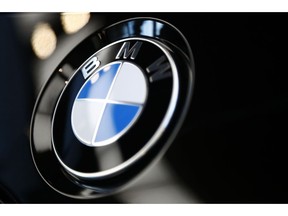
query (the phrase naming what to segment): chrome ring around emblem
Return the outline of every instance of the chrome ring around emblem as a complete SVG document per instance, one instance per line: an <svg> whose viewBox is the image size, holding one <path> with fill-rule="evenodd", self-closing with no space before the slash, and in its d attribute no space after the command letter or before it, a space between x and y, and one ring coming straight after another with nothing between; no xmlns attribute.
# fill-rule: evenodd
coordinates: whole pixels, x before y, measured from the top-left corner
<svg viewBox="0 0 288 216"><path fill-rule="evenodd" d="M190 48L185 38L175 27L161 20L148 18L136 18L118 23L96 32L81 43L61 62L40 93L35 106L31 123L31 150L35 165L43 179L55 190L67 196L78 198L93 198L105 195L120 189L150 164L162 155L172 142L179 131L189 107L192 94L194 66ZM119 29L125 29L127 25L144 26L152 28L159 27L153 36L140 31L131 32L131 35L121 34ZM84 53L80 56L87 56L85 61L72 58L78 50L83 50L92 44L97 47L93 53ZM59 68L63 71L67 70L68 79L64 80L58 75ZM77 68L71 70L72 66L78 64ZM82 193L83 190L90 193Z"/></svg>

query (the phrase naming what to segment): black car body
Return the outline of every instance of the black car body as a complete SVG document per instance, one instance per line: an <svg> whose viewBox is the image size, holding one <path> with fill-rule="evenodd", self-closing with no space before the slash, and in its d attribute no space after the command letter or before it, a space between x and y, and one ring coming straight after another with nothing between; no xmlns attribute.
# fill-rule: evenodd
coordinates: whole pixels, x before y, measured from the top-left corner
<svg viewBox="0 0 288 216"><path fill-rule="evenodd" d="M286 172L287 164L288 78L287 71L288 47L286 25L288 15L283 13L170 13L90 13L88 23L76 33L65 32L61 13L0 13L0 20L0 76L1 111L0 130L0 201L7 203L170 203L287 203L287 195L288 190ZM73 48L93 32L123 20L137 17L151 17L166 21L180 30L187 40L192 51L195 76L192 98L188 113L179 133L163 157L141 175L130 185L117 193L93 199L73 199L56 192L45 183L35 168L30 149L30 123L35 102L41 88L57 66ZM41 59L35 55L31 42L32 33L39 22L49 24L57 39L57 44L53 53L45 59Z"/></svg>

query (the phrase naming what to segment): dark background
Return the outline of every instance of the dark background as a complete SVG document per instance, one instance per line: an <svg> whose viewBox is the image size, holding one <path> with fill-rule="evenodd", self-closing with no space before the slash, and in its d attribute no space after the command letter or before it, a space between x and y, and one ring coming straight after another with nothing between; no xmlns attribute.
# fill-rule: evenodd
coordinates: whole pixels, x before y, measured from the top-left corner
<svg viewBox="0 0 288 216"><path fill-rule="evenodd" d="M89 21L102 22L94 30L131 17L153 17L162 19L176 26L188 40L193 53L195 65L195 83L191 107L182 129L177 138L163 158L186 192L196 197L195 202L206 203L288 203L287 153L288 87L288 52L287 13L92 13ZM35 82L35 65L39 68L46 60L38 60L33 53L29 39L35 23L44 21L50 23L63 44L72 36L64 35L59 19L60 13L33 14L29 13L0 13L0 94L1 102L0 113L0 201L5 202L35 203L86 202L122 203L126 202L117 196L113 196L87 201L70 199L56 193L45 184L34 167L29 148L29 126L35 100L39 91L38 86L44 84ZM28 28L21 28L19 22L27 18ZM57 62L50 67L57 68Z"/></svg>

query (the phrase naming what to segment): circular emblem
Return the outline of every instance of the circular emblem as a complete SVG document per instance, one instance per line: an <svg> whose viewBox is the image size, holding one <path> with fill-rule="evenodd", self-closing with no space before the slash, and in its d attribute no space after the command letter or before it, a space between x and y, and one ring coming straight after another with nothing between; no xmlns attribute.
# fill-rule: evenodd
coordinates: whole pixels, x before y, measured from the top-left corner
<svg viewBox="0 0 288 216"><path fill-rule="evenodd" d="M115 42L103 48L91 56L75 73L62 91L55 107L52 122L52 143L60 163L70 172L81 177L101 177L118 172L139 159L143 153L155 143L161 136L165 127L175 109L178 95L179 82L175 64L170 54L155 41L141 38L130 38Z"/></svg>
<svg viewBox="0 0 288 216"><path fill-rule="evenodd" d="M78 140L89 146L101 146L110 144L120 138L134 123L141 112L147 96L147 86L145 77L140 68L134 64L127 62L117 62L117 61L103 67L95 72L84 84L75 98L72 110L71 121L73 131Z"/></svg>
<svg viewBox="0 0 288 216"><path fill-rule="evenodd" d="M187 111L191 95L192 85L192 59L190 51L183 36L171 26L158 20L135 19L122 22L94 34L85 40L70 53L56 69L42 91L36 103L31 126L31 145L33 157L37 168L44 179L51 187L63 194L74 197L91 198L112 192L119 188L127 183L164 152L171 143L179 130ZM118 34L129 24L154 28L156 26L170 33L163 37L160 31L158 36L141 35L137 29L130 37ZM172 41L168 38L174 34Z"/></svg>

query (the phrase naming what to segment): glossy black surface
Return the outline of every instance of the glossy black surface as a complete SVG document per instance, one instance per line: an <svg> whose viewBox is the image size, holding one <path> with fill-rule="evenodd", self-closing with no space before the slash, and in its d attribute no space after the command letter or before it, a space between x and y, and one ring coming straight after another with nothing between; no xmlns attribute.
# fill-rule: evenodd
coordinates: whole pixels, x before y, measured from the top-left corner
<svg viewBox="0 0 288 216"><path fill-rule="evenodd" d="M160 18L175 25L187 38L193 52L196 72L194 93L189 114L176 140L171 146L164 158L170 166L172 174L182 180L178 182L188 193L197 196L196 202L205 203L287 203L288 180L286 176L287 158L288 85L287 64L288 35L286 29L288 13L258 13L147 13L109 13L107 14L94 14L94 18L106 20L103 26L128 18L138 16L150 16ZM3 100L1 121L0 170L0 200L5 200L6 194L10 194L19 202L84 202L80 200L70 199L56 193L45 184L34 168L29 149L29 138L27 134L36 94L33 90L35 86L30 72L35 60L28 41L25 43L21 40L26 34L15 24L24 14L0 14L0 23L1 30L0 39L0 50L1 78L0 93ZM89 202L125 202L120 196L114 195L106 198L90 200ZM49 14L57 35L63 34L56 14ZM157 191L160 185L152 189ZM7 89L10 93L13 97L8 96ZM14 64L16 57L18 64ZM83 56L82 62L87 57Z"/></svg>

